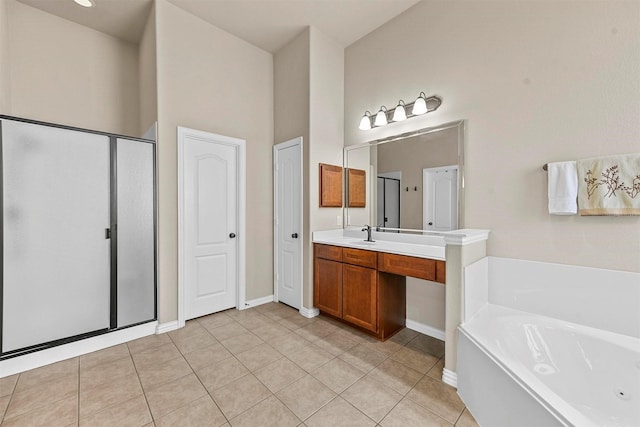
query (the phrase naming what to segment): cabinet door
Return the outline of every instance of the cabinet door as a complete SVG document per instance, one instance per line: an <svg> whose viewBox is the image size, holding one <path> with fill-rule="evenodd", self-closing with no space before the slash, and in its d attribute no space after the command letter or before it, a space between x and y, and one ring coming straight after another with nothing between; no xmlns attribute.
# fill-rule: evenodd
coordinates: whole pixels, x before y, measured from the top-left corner
<svg viewBox="0 0 640 427"><path fill-rule="evenodd" d="M342 306L343 296L342 292L343 286L343 264L339 262L316 258L314 268L314 304L317 308L326 313L338 317L342 317Z"/></svg>
<svg viewBox="0 0 640 427"><path fill-rule="evenodd" d="M377 333L377 278L376 270L352 265L343 264L343 319L353 324Z"/></svg>

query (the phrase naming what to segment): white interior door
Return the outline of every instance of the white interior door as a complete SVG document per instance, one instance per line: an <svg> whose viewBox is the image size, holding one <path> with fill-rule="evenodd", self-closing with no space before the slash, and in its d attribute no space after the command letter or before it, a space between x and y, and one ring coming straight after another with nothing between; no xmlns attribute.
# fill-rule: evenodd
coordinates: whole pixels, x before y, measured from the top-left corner
<svg viewBox="0 0 640 427"><path fill-rule="evenodd" d="M238 186L238 146L234 143L235 139L179 127L179 140L181 155L180 187L182 191L180 196L181 210L181 254L184 320L190 319L237 306L238 280Z"/></svg>
<svg viewBox="0 0 640 427"><path fill-rule="evenodd" d="M301 266L302 258L302 195L301 191L302 177L301 171L302 153L302 137L294 139L274 146L274 171L275 181L274 185L275 229L275 279L276 299L300 310L302 301L302 270Z"/></svg>
<svg viewBox="0 0 640 427"><path fill-rule="evenodd" d="M458 228L457 223L458 191L457 178L458 166L452 166L423 169L423 227L425 230L444 231L450 231Z"/></svg>

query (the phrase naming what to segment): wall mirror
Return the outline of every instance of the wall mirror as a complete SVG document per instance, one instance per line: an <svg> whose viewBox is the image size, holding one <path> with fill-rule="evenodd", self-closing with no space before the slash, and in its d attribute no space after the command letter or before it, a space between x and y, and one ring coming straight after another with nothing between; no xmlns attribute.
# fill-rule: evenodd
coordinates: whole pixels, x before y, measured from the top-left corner
<svg viewBox="0 0 640 427"><path fill-rule="evenodd" d="M448 231L464 227L464 121L461 120L347 147L344 151L344 168L366 170L365 207L346 207L344 211L344 227L368 225L377 227L382 231L397 232ZM347 198L349 189L345 188Z"/></svg>

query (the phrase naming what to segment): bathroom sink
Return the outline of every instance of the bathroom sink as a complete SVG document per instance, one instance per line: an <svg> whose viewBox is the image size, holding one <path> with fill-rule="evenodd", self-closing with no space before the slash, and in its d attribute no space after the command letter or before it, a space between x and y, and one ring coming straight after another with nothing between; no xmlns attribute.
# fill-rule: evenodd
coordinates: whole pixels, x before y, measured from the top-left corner
<svg viewBox="0 0 640 427"><path fill-rule="evenodd" d="M363 240L357 240L355 241L350 241L349 244L357 245L370 246L374 245L378 242L371 242Z"/></svg>

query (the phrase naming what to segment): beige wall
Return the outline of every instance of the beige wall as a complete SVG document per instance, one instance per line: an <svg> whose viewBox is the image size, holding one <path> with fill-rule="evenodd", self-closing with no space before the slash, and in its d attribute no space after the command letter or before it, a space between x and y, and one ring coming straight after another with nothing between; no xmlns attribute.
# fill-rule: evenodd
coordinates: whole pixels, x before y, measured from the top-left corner
<svg viewBox="0 0 640 427"><path fill-rule="evenodd" d="M378 146L377 165L377 173L396 172L401 172L401 190L400 194L401 212L401 218L400 222L401 228L416 229L423 229L423 169L432 167L456 165L458 161L458 128L450 128L450 129L383 144ZM409 191L405 191L405 187L409 187Z"/></svg>
<svg viewBox="0 0 640 427"><path fill-rule="evenodd" d="M122 134L137 135L139 128L138 77L138 51L137 46L12 0L7 0L9 8L9 28L11 83L11 114L15 116Z"/></svg>
<svg viewBox="0 0 640 427"><path fill-rule="evenodd" d="M344 49L334 41L313 27L310 30L310 72L309 79L310 83L309 126L310 131L309 140L309 186L310 230L315 231L339 228L337 224L337 217L342 218L342 208L319 208L319 163L342 165L344 141L343 137L344 121ZM305 306L312 307L311 303L313 291L313 269L307 269L307 282L303 292L305 296ZM309 255L308 262L311 262L312 255L311 244L309 244Z"/></svg>
<svg viewBox="0 0 640 427"><path fill-rule="evenodd" d="M406 139L383 144L377 146L377 173L400 171L402 175L401 184L401 228L423 229L422 223L423 213L423 182L422 172L423 168L453 165L458 163L458 128L453 127L442 131L421 135ZM420 279L407 277L407 319L440 331L445 331L445 287L441 284ZM405 191L405 187L409 187L409 191ZM418 190L414 191L415 186Z"/></svg>
<svg viewBox="0 0 640 427"><path fill-rule="evenodd" d="M302 189L308 188L311 171L309 167L310 143L309 133L310 109L310 46L311 30L308 28L285 46L278 50L274 56L274 142L279 143L302 136L303 140L303 159L302 172L303 178ZM307 307L313 307L312 294L309 290L309 272L312 268L311 258L312 252L309 214L311 199L309 191L304 190L303 195L302 235L303 241L302 261L303 265L302 277L303 305Z"/></svg>
<svg viewBox="0 0 640 427"><path fill-rule="evenodd" d="M9 30L8 9L6 0L0 0L0 114L10 114L10 106L11 102L10 95L10 77L9 54Z"/></svg>
<svg viewBox="0 0 640 427"><path fill-rule="evenodd" d="M273 125L273 62L272 55L241 40L176 7L164 0L156 2L157 24L157 54L159 125L158 158L159 188L159 319L161 323L175 320L177 316L177 153L176 137L177 126L183 126L246 140L247 166L247 238L246 296L248 300L271 295L273 291L272 163Z"/></svg>
<svg viewBox="0 0 640 427"><path fill-rule="evenodd" d="M303 255L303 307L313 308L313 273L311 232L321 230L338 228L335 220L343 215L341 208L319 208L318 163L342 165L343 133L343 101L344 51L342 47L313 27L309 27L275 54L274 63L274 93L275 141L279 143L302 135L304 141L303 162Z"/></svg>
<svg viewBox="0 0 640 427"><path fill-rule="evenodd" d="M582 2L493 1L473 2L423 1L395 19L347 48L345 62L345 143L349 145L398 133L462 119L467 119L465 152L466 204L464 213L467 227L492 229L487 249L490 255L640 272L640 217L603 217L549 216L547 212L546 175L540 167L548 162L638 151L640 136L640 3L632 1ZM392 105L399 99L414 100L420 91L443 96L443 104L437 112L367 132L358 130L358 123L364 111Z"/></svg>
<svg viewBox="0 0 640 427"><path fill-rule="evenodd" d="M138 135L143 135L157 120L158 113L157 96L157 69L156 65L157 61L156 48L156 23L155 4L149 13L139 45L138 52L139 109L139 122Z"/></svg>

